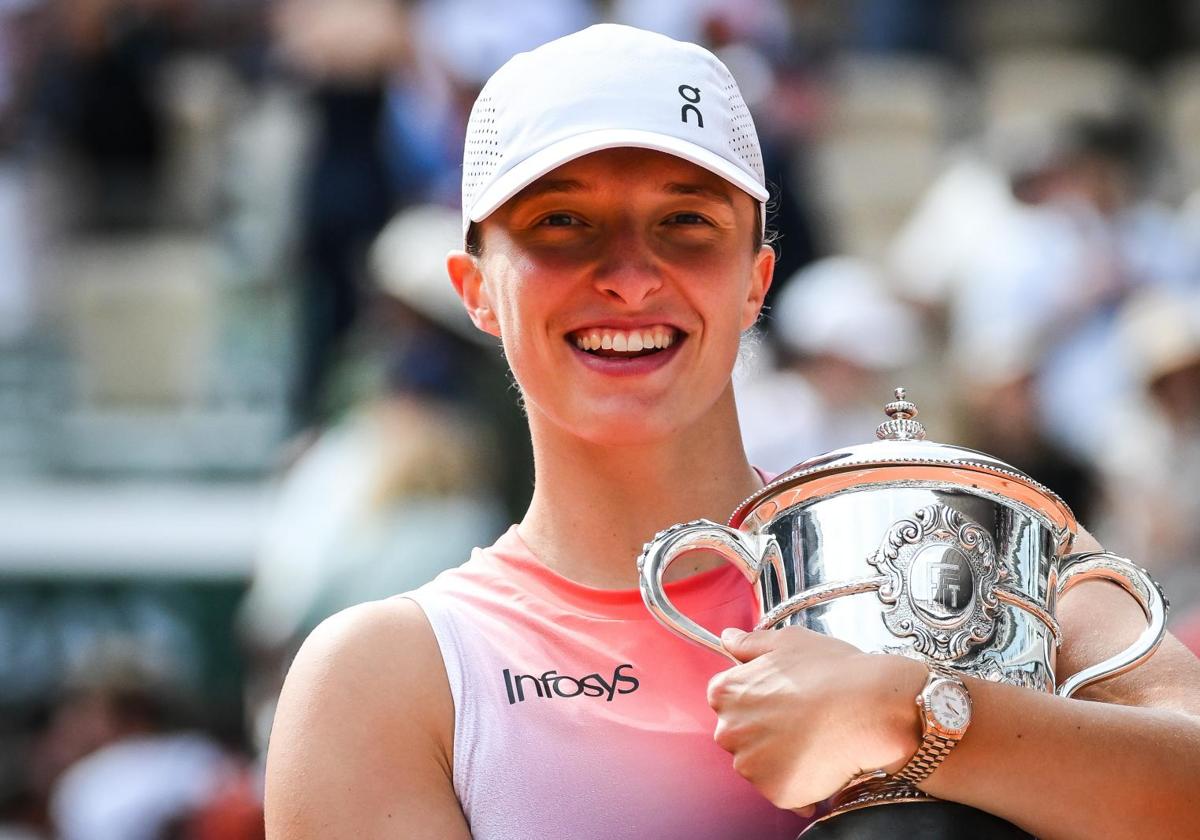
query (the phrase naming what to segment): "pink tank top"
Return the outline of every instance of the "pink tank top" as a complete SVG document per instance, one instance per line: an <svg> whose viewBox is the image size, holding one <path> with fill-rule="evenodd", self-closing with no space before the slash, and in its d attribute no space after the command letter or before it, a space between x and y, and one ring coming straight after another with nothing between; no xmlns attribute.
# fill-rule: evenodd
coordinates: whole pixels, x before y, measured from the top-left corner
<svg viewBox="0 0 1200 840"><path fill-rule="evenodd" d="M475 840L526 838L678 840L793 840L807 822L772 805L733 770L730 756L712 741L715 716L706 701L707 679L728 665L721 657L668 633L647 611L637 590L598 590L571 582L540 564L513 528L488 549L476 549L469 561L406 596L419 603L434 629L445 664L456 712L452 781ZM753 590L735 569L727 566L667 585L667 592L681 610L717 632L728 626L749 627L753 616Z"/></svg>

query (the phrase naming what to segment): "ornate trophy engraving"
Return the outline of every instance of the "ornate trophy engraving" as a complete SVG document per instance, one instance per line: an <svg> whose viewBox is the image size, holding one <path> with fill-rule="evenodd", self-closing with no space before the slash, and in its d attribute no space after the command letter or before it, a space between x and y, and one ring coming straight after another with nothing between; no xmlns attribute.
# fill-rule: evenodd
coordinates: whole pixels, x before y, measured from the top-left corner
<svg viewBox="0 0 1200 840"><path fill-rule="evenodd" d="M717 636L676 610L663 588L663 573L676 558L696 550L714 551L738 568L755 589L760 615L756 630L798 625L848 641L864 651L904 655L953 672L1068 697L1084 686L1136 667L1154 652L1164 635L1167 604L1157 584L1142 568L1105 552L1069 553L1080 527L1060 497L1015 468L984 453L926 440L915 406L898 388L872 443L835 450L795 466L742 503L724 526L704 520L675 526L655 536L638 560L643 598L649 610L673 632L728 657ZM815 838L853 837L1006 838L1027 836L1010 824L965 806L933 800L914 786L879 772L861 775L824 804L821 818L804 833ZM1054 614L1059 598L1078 582L1101 577L1120 585L1142 606L1148 629L1126 650L1062 680L1055 672L1056 652L1063 635Z"/></svg>
<svg viewBox="0 0 1200 840"><path fill-rule="evenodd" d="M997 582L1008 575L997 562L992 539L985 530L962 514L939 503L917 510L911 518L898 521L887 533L879 552L868 561L890 579L878 589L879 599L889 607L882 613L886 626L894 635L913 638L912 647L919 653L939 661L957 660L976 643L989 641L994 631L999 603L993 590Z"/></svg>

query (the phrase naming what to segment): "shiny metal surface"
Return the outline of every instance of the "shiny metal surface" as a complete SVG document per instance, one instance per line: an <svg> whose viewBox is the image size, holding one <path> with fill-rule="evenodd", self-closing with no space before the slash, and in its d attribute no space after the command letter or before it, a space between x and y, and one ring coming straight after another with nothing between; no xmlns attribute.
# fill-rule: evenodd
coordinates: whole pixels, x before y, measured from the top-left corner
<svg viewBox="0 0 1200 840"><path fill-rule="evenodd" d="M729 529L708 520L697 520L669 528L659 533L645 547L637 562L641 593L648 608L659 621L683 637L737 662L723 647L718 637L680 612L667 596L663 583L665 573L672 563L684 554L703 550L718 554L739 569L755 587L760 615L767 609L769 604L786 600L790 591L779 584L785 577L783 555L769 534L757 535ZM762 574L765 566L769 574Z"/></svg>
<svg viewBox="0 0 1200 840"><path fill-rule="evenodd" d="M1076 584L1088 579L1105 579L1118 584L1135 598L1147 619L1148 625L1139 638L1127 650L1099 663L1086 667L1063 682L1057 689L1058 694L1068 697L1090 684L1127 671L1139 665L1151 656L1165 634L1166 616L1169 604L1157 582L1143 569L1123 558L1104 552L1086 552L1065 557L1060 564L1056 595L1060 596Z"/></svg>
<svg viewBox="0 0 1200 840"><path fill-rule="evenodd" d="M717 637L674 609L662 588L663 573L675 558L696 550L714 551L739 568L755 589L761 616L758 629L798 625L852 643L863 651L908 656L967 675L1066 696L1097 681L1136 667L1156 650L1165 633L1166 599L1149 574L1128 561L1103 552L1068 554L1080 527L1060 497L1009 465L983 453L925 440L915 406L899 388L873 443L841 449L801 463L738 505L726 526L703 520L667 529L648 543L638 562L643 597L650 611L672 631L728 657ZM1145 613L1148 629L1124 651L1063 680L1056 673L1056 652L1064 638L1055 616L1059 598L1081 581L1099 578L1115 581L1134 597ZM837 798L845 807L857 807L865 801L895 801L896 793L885 784L874 784Z"/></svg>
<svg viewBox="0 0 1200 840"><path fill-rule="evenodd" d="M915 419L919 412L917 405L907 399L906 389L902 387L894 391L895 400L884 406L884 413L890 418L878 426L875 432L877 438L881 440L925 440L926 431L922 423Z"/></svg>
<svg viewBox="0 0 1200 840"><path fill-rule="evenodd" d="M962 672L1044 690L1053 690L1058 630L1048 606L1057 595L1051 586L1055 536L1049 527L1021 510L953 487L915 486L903 481L895 485L870 485L788 508L765 528L789 562L784 565L785 585L798 595L775 603L759 626L799 625L847 641L868 652L893 653L944 662ZM918 622L911 586L905 587L898 573L880 574L876 561L891 532L926 509L940 510L984 533L993 546L995 575L989 587L979 580L971 599L980 613L991 612L983 633L976 632L954 642L954 633L972 624L968 614L940 626ZM1001 601L996 590L1002 589L1013 594ZM1039 608L1034 612L1023 608L1027 602ZM911 622L911 634L901 627ZM898 614L888 612L899 604Z"/></svg>
<svg viewBox="0 0 1200 840"><path fill-rule="evenodd" d="M748 522L751 530L790 507L840 490L876 482L891 484L903 480L932 482L939 485L956 485L1020 503L1052 525L1061 540L1069 540L1078 530L1078 524L1068 507L1056 494L1005 463L973 451L926 441L898 441L886 440L835 451L801 463L774 480L739 505L730 518L729 526L741 527Z"/></svg>
<svg viewBox="0 0 1200 840"><path fill-rule="evenodd" d="M876 428L877 441L834 450L799 463L744 500L729 517L729 526L753 531L789 507L846 488L877 481L890 484L902 480L929 481L942 485L958 485L971 490L997 494L1002 499L1018 502L1052 525L1064 552L1070 549L1066 543L1078 530L1078 525L1068 506L1057 494L1011 465L980 451L926 440L924 425L914 419L919 412L902 387L895 390L896 399L883 408L889 419Z"/></svg>

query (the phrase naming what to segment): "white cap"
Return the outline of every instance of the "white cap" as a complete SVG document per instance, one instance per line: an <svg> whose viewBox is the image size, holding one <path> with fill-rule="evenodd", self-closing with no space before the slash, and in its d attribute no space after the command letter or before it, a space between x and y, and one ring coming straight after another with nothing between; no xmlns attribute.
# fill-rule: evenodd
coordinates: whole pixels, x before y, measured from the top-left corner
<svg viewBox="0 0 1200 840"><path fill-rule="evenodd" d="M1126 303L1120 314L1121 336L1128 350L1130 366L1141 378L1144 383L1150 384L1164 376L1200 361L1200 293L1189 293L1153 290L1143 292Z"/></svg>
<svg viewBox="0 0 1200 840"><path fill-rule="evenodd" d="M489 346L494 344L490 336L475 327L446 276L446 253L459 245L460 235L458 213L451 207L429 204L406 208L392 218L372 243L367 257L372 276L379 288L426 318L468 340Z"/></svg>
<svg viewBox="0 0 1200 840"><path fill-rule="evenodd" d="M773 323L782 342L793 351L809 355L830 354L854 363L865 369L879 371L895 370L912 363L924 348L924 338L919 320L912 310L889 294L879 273L870 263L851 257L830 257L815 262L796 273L779 294L771 314Z"/></svg>
<svg viewBox="0 0 1200 840"><path fill-rule="evenodd" d="M709 50L655 33L615 24L599 24L514 56L489 79L475 102L468 124L463 169L463 230L483 219L533 181L569 161L602 149L629 147L651 149L674 155L716 173L764 204L768 198L757 134L750 114L728 69Z"/></svg>

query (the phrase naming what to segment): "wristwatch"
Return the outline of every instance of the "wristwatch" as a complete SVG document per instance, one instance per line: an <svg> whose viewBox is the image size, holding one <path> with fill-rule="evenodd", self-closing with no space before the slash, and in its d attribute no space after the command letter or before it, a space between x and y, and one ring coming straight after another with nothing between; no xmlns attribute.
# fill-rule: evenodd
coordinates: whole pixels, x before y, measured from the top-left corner
<svg viewBox="0 0 1200 840"><path fill-rule="evenodd" d="M941 763L964 735L970 723L972 707L969 692L957 674L941 666L931 664L927 681L915 701L922 715L923 735L919 748L908 763L892 777L914 786L929 776Z"/></svg>

